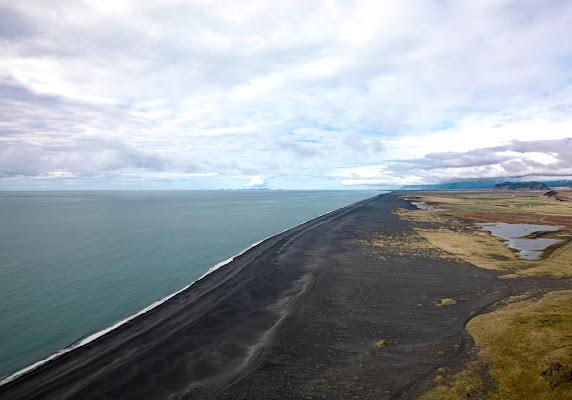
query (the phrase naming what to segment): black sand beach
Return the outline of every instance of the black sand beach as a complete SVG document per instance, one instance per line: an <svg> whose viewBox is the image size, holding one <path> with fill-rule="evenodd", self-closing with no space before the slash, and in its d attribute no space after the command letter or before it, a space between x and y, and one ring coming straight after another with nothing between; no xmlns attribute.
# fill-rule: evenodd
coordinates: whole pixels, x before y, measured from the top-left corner
<svg viewBox="0 0 572 400"><path fill-rule="evenodd" d="M361 398L374 399L413 398L425 389L439 366L456 368L473 343L463 328L467 321L497 300L506 296L513 290L492 273L453 258L434 248L416 248L410 241L426 242L412 231L408 223L390 213L397 206L409 208L409 203L391 194L367 200L326 215L267 240L157 308L89 344L62 356L0 388L0 399L170 399ZM365 242L380 231L388 238L409 237L409 244L401 246L372 247ZM444 297L458 300L456 305L437 307ZM386 340L385 348L375 347L379 340Z"/></svg>

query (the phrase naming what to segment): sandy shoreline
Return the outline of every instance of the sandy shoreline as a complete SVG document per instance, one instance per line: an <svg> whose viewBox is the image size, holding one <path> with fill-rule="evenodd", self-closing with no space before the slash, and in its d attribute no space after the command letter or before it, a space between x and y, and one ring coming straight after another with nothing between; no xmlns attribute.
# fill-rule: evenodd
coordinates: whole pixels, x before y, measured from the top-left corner
<svg viewBox="0 0 572 400"><path fill-rule="evenodd" d="M194 281L179 290L168 295L161 299L154 302L143 309L101 330L95 332L50 355L7 376L3 377L0 381L0 387L5 384L14 380L34 370L44 364L52 361L67 353L85 345L113 331L134 319L150 311L183 292L187 290L196 283L220 268L223 267L253 248L266 241L314 220L319 219L338 210L331 210L311 219L303 222L274 234L252 244L233 256L216 264L207 270L204 274ZM350 205L353 206L360 202Z"/></svg>
<svg viewBox="0 0 572 400"><path fill-rule="evenodd" d="M462 261L444 257L438 249L419 250L411 243L424 240L415 235L407 222L397 218L390 212L395 206L410 207L409 203L390 194L382 195L330 213L268 239L163 304L97 340L60 357L0 388L0 398L133 399L193 398L206 399L340 397L377 398L410 398L424 388L433 371L444 365L454 365L463 358L472 341L462 329L469 318L493 302L509 294L511 289L491 272L482 270ZM363 242L380 232L396 243L405 236L411 241L402 246L390 245L374 250ZM459 300L454 306L437 307L443 297ZM380 340L387 340L387 346L381 349L374 345Z"/></svg>

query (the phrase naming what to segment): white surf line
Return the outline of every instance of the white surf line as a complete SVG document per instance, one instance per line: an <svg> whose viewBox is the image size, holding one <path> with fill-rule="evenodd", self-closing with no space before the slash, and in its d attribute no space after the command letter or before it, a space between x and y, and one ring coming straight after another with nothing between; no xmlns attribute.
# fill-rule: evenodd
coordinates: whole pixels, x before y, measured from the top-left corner
<svg viewBox="0 0 572 400"><path fill-rule="evenodd" d="M215 265L207 270L201 277L179 290L153 303L139 312L120 321L111 326L86 337L68 347L58 351L50 356L20 370L8 376L0 381L0 387L39 367L65 354L85 345L110 332L140 316L155 308L160 305L189 288L194 284L213 272L225 265L228 264L238 257L267 240L312 221L355 204L368 201L377 195L371 197L331 211L322 214L277 233L259 241L251 245L235 255Z"/></svg>

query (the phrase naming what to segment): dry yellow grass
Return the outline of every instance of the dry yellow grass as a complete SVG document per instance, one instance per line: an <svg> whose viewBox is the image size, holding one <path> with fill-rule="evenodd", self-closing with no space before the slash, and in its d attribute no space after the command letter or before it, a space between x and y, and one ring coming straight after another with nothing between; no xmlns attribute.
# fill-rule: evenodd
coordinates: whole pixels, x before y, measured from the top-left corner
<svg viewBox="0 0 572 400"><path fill-rule="evenodd" d="M552 197L544 196L545 191L509 192L485 191L463 192L447 191L449 192L417 192L406 195L404 197L413 197L417 200L431 203L436 206L468 210L478 210L488 212L500 211L525 213L534 214L563 215L572 216L572 201L567 200L572 198L572 193L564 191L559 191L560 198L567 201L558 201Z"/></svg>
<svg viewBox="0 0 572 400"><path fill-rule="evenodd" d="M443 378L433 382L440 384L422 395L418 400L454 400L479 399L486 399L495 388L495 384L489 372L490 366L482 356L477 360L468 362L465 366L465 369L458 373L450 377L439 375Z"/></svg>
<svg viewBox="0 0 572 400"><path fill-rule="evenodd" d="M542 374L553 364L558 363L565 366L564 370L569 374L572 364L572 291L568 290L549 293L540 299L528 300L509 304L494 312L477 317L467 324L467 330L473 337L481 350L478 359L468 363L463 371L448 378L435 388L421 396L420 400L482 398L493 400L502 399L511 400L530 399L549 400L572 399L572 381L564 382L557 380L552 380L554 387L550 388L550 382ZM486 370L492 364L489 377Z"/></svg>
<svg viewBox="0 0 572 400"><path fill-rule="evenodd" d="M559 383L558 376L569 378L572 368L572 291L560 291L547 294L540 299L530 299L523 296L513 297L497 310L473 319L467 326L468 332L474 337L480 351L478 357L467 364L462 372L449 376L440 371L435 388L421 396L422 400L480 398L493 399L572 399L572 382ZM560 247L555 246L541 260L522 260L501 240L478 228L475 222L499 222L562 225L564 232L572 232L572 202L560 201L542 197L542 193L496 193L490 192L466 193L430 193L422 195L418 200L428 202L446 210L437 212L396 210L398 216L411 222L416 232L433 246L481 268L508 271L502 278L513 279L528 275L545 275L559 278L572 276L572 248L566 240ZM540 374L547 370L558 378L546 379Z"/></svg>
<svg viewBox="0 0 572 400"><path fill-rule="evenodd" d="M433 254L443 258L450 258L455 257L450 254L444 252L437 247L432 245L421 236L414 232L401 234L390 234L383 232L379 232L371 235L367 239L357 240L356 243L373 247L378 250L370 252L383 260L388 255L398 256L423 255Z"/></svg>
<svg viewBox="0 0 572 400"><path fill-rule="evenodd" d="M511 298L498 310L475 318L467 326L468 332L474 337L480 351L478 357L467 363L461 372L448 376L439 371L436 387L422 396L422 400L477 398L490 399L572 399L572 382L562 382L572 378L572 291L550 292L539 300L521 296ZM499 222L562 225L564 232L572 232L572 203L543 198L541 193L480 193L476 196L470 193L453 193L425 195L418 199L446 209L438 212L396 210L398 216L411 222L415 231L431 245L481 268L508 271L500 278L513 279L528 275L545 275L559 278L572 276L572 247L569 240L550 249L542 260L522 260L498 238L478 229L476 222ZM547 370L547 376L540 375Z"/></svg>
<svg viewBox="0 0 572 400"><path fill-rule="evenodd" d="M551 363L572 364L572 290L549 293L539 300L521 301L504 307L492 313L480 316L469 322L467 330L483 350L484 355L492 360L493 365L492 374L499 385L492 399L572 399L572 381L555 387L550 393L548 389L548 383L540 374L548 368Z"/></svg>
<svg viewBox="0 0 572 400"><path fill-rule="evenodd" d="M479 230L476 224L470 220L461 219L449 211L442 212L412 211L402 209L395 211L399 217L411 221L415 231L432 245L445 251L480 268L496 270L514 270L517 275L548 275L556 277L572 277L572 246L564 245L555 249L547 258L539 260L526 260L518 259L514 252L500 239L493 236L487 232Z"/></svg>

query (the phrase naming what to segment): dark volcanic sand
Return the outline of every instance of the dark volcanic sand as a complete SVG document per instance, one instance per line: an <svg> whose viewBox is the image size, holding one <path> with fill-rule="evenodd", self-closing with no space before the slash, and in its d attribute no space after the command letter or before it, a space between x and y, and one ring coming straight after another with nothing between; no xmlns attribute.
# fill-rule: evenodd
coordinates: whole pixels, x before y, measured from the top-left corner
<svg viewBox="0 0 572 400"><path fill-rule="evenodd" d="M380 232L387 236L409 235L419 242L424 241L412 232L408 223L393 216L390 211L397 206L410 208L408 203L391 194L380 196L334 212L267 240L166 303L94 342L69 353L0 388L0 399L195 399L332 398L412 398L425 388L439 366L458 366L471 342L462 328L471 315L508 294L511 290L491 273L453 259L440 250L389 246L385 248L369 246L360 241ZM436 307L443 297L459 300L455 306ZM381 339L388 341L386 348L378 349L374 344Z"/></svg>

